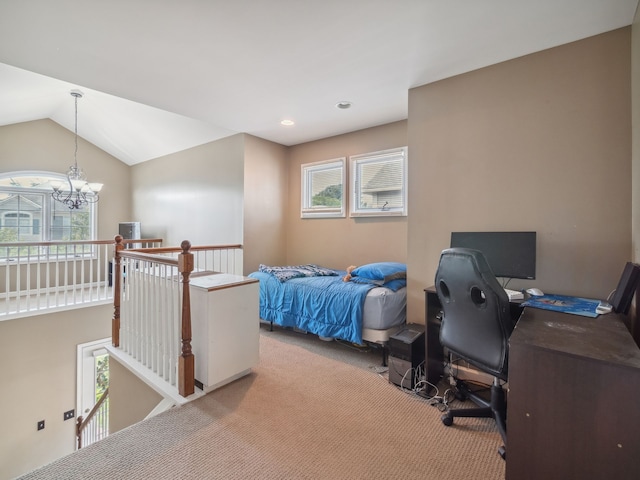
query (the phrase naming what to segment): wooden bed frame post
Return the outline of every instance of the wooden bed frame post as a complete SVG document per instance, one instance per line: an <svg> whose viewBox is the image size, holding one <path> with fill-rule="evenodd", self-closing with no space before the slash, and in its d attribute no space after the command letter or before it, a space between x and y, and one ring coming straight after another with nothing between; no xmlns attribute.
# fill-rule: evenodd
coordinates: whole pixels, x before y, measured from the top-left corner
<svg viewBox="0 0 640 480"><path fill-rule="evenodd" d="M190 280L190 275L194 268L194 256L189 251L192 245L186 240L181 243L182 252L178 256L178 268L182 278L182 305L181 332L182 352L179 358L178 371L178 388L181 396L186 397L194 393L195 389L195 366L191 343L192 337L189 282Z"/></svg>
<svg viewBox="0 0 640 480"><path fill-rule="evenodd" d="M123 237L120 235L115 236L114 255L114 262L113 262L111 275L113 287L114 309L114 315L112 321L112 345L115 347L119 347L120 339L119 340L120 328L120 313L121 291L121 262L120 251L124 250Z"/></svg>

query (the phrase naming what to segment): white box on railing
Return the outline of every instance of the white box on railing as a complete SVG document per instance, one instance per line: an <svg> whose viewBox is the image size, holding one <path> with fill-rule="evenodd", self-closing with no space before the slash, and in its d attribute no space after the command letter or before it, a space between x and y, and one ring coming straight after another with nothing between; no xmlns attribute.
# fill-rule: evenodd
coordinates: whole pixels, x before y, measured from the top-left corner
<svg viewBox="0 0 640 480"><path fill-rule="evenodd" d="M191 278L190 283L192 338L192 349L195 356L195 373L196 381L202 383L203 391L208 392L220 387L249 373L259 360L259 282L255 279L237 275L221 273Z"/></svg>

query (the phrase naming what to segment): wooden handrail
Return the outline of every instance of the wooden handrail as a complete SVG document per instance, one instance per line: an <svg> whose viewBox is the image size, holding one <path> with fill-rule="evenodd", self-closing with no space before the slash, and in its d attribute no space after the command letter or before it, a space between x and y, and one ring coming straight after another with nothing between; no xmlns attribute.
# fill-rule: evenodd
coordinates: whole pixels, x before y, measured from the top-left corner
<svg viewBox="0 0 640 480"><path fill-rule="evenodd" d="M98 245L113 244L113 240L88 240L84 241L58 241L36 242L1 242L1 247L23 247L26 245L35 247L46 246L69 245ZM123 239L122 244L143 243L160 243L164 240L157 238L150 239Z"/></svg>
<svg viewBox="0 0 640 480"><path fill-rule="evenodd" d="M130 258L140 260L145 260L153 262L167 265L178 266L178 261L177 259L157 254L143 253L137 250L120 250L118 255L122 258ZM163 248L162 250L167 250Z"/></svg>
<svg viewBox="0 0 640 480"><path fill-rule="evenodd" d="M156 254L173 253L177 253L182 251L182 247L151 247L149 248L136 248L127 250L128 254L130 252L149 253ZM230 245L200 246L191 246L190 251L192 252L199 251L220 250L237 249L241 249L244 247L240 244L228 244Z"/></svg>
<svg viewBox="0 0 640 480"><path fill-rule="evenodd" d="M87 424L90 422L105 401L108 397L109 392L109 388L107 387L97 402L87 415L85 420L82 415L78 417L76 423L77 448L80 449L82 446L82 433Z"/></svg>

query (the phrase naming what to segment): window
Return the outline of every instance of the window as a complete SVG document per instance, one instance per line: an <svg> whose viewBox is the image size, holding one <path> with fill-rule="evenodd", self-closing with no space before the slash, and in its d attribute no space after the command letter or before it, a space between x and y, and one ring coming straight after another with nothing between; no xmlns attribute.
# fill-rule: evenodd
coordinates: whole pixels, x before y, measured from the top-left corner
<svg viewBox="0 0 640 480"><path fill-rule="evenodd" d="M53 173L31 172L12 172L0 175L0 243L90 240L95 239L95 230L96 218L95 209L93 204L86 205L78 210L72 210L51 198L50 181L66 180L66 176Z"/></svg>
<svg viewBox="0 0 640 480"><path fill-rule="evenodd" d="M406 178L407 166L407 147L371 153L350 157L350 167L351 203L350 216L354 217L363 216L385 216L390 215L407 216L407 182Z"/></svg>
<svg viewBox="0 0 640 480"><path fill-rule="evenodd" d="M301 218L334 217L345 217L345 205L344 190L346 157L302 165L301 212Z"/></svg>

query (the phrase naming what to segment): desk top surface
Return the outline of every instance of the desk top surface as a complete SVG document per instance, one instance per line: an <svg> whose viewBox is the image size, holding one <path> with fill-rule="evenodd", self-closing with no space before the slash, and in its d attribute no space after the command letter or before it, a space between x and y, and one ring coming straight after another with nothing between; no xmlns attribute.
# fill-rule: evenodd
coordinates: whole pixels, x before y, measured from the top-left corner
<svg viewBox="0 0 640 480"><path fill-rule="evenodd" d="M624 317L616 314L603 315L593 318L533 308L525 308L510 338L510 345L518 344L553 351L562 354L584 357L608 363L635 368L640 368L640 351L623 321Z"/></svg>

